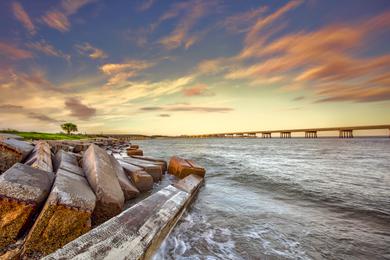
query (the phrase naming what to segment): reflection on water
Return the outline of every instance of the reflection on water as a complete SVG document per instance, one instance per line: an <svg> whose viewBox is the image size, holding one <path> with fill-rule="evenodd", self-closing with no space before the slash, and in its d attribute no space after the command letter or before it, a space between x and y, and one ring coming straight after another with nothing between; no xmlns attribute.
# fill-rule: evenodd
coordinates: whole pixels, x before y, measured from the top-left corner
<svg viewBox="0 0 390 260"><path fill-rule="evenodd" d="M198 197L191 209L178 224L154 258L159 259L383 259L390 258L390 138L382 139L355 139L351 140L327 139L191 139L139 141L146 154L168 159L173 154L193 159L207 168L206 185L202 188Z"/></svg>

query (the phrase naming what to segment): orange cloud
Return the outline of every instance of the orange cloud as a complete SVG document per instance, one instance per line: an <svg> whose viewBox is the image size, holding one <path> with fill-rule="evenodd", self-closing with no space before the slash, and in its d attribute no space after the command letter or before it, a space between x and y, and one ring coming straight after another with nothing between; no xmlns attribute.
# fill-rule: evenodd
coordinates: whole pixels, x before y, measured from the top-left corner
<svg viewBox="0 0 390 260"><path fill-rule="evenodd" d="M203 84L199 84L189 88L183 89L183 92L184 96L192 97L193 96L210 96L215 94L209 90L207 85Z"/></svg>
<svg viewBox="0 0 390 260"><path fill-rule="evenodd" d="M187 49L191 46L197 41L198 41L202 33L194 34L190 32L194 25L198 22L200 18L204 16L210 8L216 2L212 1L207 2L205 1L192 1L190 2L184 2L174 5L173 8L161 16L158 22L151 27L155 28L161 22L178 16L182 13L184 14L171 34L167 36L160 39L160 43L167 49L174 49L183 46Z"/></svg>
<svg viewBox="0 0 390 260"><path fill-rule="evenodd" d="M102 50L98 48L92 46L92 45L88 43L84 43L82 44L78 44L75 46L79 51L81 54L86 55L93 59L103 59L108 57L108 55Z"/></svg>
<svg viewBox="0 0 390 260"><path fill-rule="evenodd" d="M36 29L29 16L20 3L16 2L13 2L12 5L12 10L14 15L19 22L21 22L24 27L28 30L30 34L34 35L36 33Z"/></svg>
<svg viewBox="0 0 390 260"><path fill-rule="evenodd" d="M227 17L221 24L226 30L231 32L238 33L246 32L251 29L249 28L251 27L247 25L250 23L268 10L268 6L260 6L258 8L234 15Z"/></svg>
<svg viewBox="0 0 390 260"><path fill-rule="evenodd" d="M26 50L20 49L16 47L12 44L9 44L4 42L0 42L0 56L4 56L6 58L13 60L25 59L32 58L32 53Z"/></svg>
<svg viewBox="0 0 390 260"><path fill-rule="evenodd" d="M67 17L62 13L58 11L48 11L45 16L42 17L42 20L50 27L58 30L62 32L69 31L70 27L70 23Z"/></svg>
<svg viewBox="0 0 390 260"><path fill-rule="evenodd" d="M59 50L58 50L53 46L45 41L46 40L42 40L38 42L28 43L27 45L29 48L34 49L45 54L49 56L59 57L63 58L69 62L71 57L70 55L66 54L65 54Z"/></svg>

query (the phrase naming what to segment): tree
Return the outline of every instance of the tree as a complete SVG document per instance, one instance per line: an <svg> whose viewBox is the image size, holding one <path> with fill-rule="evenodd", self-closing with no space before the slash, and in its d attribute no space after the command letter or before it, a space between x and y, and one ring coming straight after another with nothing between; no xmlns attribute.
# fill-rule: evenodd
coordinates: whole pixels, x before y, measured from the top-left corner
<svg viewBox="0 0 390 260"><path fill-rule="evenodd" d="M61 128L65 131L66 131L68 135L72 132L74 132L78 131L77 127L78 126L72 123L65 123L61 125Z"/></svg>

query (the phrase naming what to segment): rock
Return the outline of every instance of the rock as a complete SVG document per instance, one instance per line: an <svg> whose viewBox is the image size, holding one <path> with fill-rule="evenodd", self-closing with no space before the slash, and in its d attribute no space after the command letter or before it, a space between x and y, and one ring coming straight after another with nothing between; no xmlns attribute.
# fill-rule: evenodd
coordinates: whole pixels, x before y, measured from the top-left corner
<svg viewBox="0 0 390 260"><path fill-rule="evenodd" d="M58 171L58 169L62 169L84 177L85 175L82 169L79 167L78 158L76 155L69 152L66 152L62 150L58 151L55 157L55 170Z"/></svg>
<svg viewBox="0 0 390 260"><path fill-rule="evenodd" d="M160 165L162 169L164 175L167 170L167 163L166 161L162 159L158 159L156 158L143 156L133 155L132 158L135 158L140 160L144 160L154 164Z"/></svg>
<svg viewBox="0 0 390 260"><path fill-rule="evenodd" d="M127 149L127 154L128 156L137 155L141 156L143 155L143 151L139 149Z"/></svg>
<svg viewBox="0 0 390 260"><path fill-rule="evenodd" d="M129 163L139 167L141 168L153 177L153 181L156 182L160 181L162 178L162 171L161 166L142 160L130 157L126 157L122 159L122 160Z"/></svg>
<svg viewBox="0 0 390 260"><path fill-rule="evenodd" d="M26 160L25 164L44 171L53 172L52 156L50 146L47 142L42 141L38 141L35 145L35 147Z"/></svg>
<svg viewBox="0 0 390 260"><path fill-rule="evenodd" d="M14 165L15 163L24 161L25 159L30 153L33 149L35 147L26 142L13 139L2 139L4 140L0 140L0 174L2 173Z"/></svg>
<svg viewBox="0 0 390 260"><path fill-rule="evenodd" d="M139 149L139 145L130 145L130 149Z"/></svg>
<svg viewBox="0 0 390 260"><path fill-rule="evenodd" d="M126 200L132 199L138 196L140 192L139 191L131 182L127 176L126 175L122 167L118 161L112 156L111 157L112 164L114 167L115 171L118 178L119 183L121 187Z"/></svg>
<svg viewBox="0 0 390 260"><path fill-rule="evenodd" d="M204 178L199 176L199 175L192 174L184 178L173 184L173 186L190 194L193 194L196 190L196 189L200 187L204 180Z"/></svg>
<svg viewBox="0 0 390 260"><path fill-rule="evenodd" d="M30 222L34 214L41 205L43 204L49 193L54 179L54 173L44 171L19 163L17 163L0 176L0 248L16 241L17 237L28 222Z"/></svg>
<svg viewBox="0 0 390 260"><path fill-rule="evenodd" d="M54 251L87 232L91 229L91 215L95 207L96 197L85 178L60 168L59 168L56 179L54 183L53 188L42 210L29 233L24 244L23 253L25 256L38 255L46 255Z"/></svg>
<svg viewBox="0 0 390 260"><path fill-rule="evenodd" d="M124 204L124 196L109 155L101 148L92 143L85 153L82 162L84 172L89 183L97 197L97 201L95 209L92 216L92 220L93 224L99 224L118 214L122 211Z"/></svg>
<svg viewBox="0 0 390 260"><path fill-rule="evenodd" d="M119 162L123 168L125 172L131 179L134 184L140 192L145 192L151 190L153 187L153 180L152 176L147 173L141 168L137 166L131 164L121 160Z"/></svg>
<svg viewBox="0 0 390 260"><path fill-rule="evenodd" d="M175 156L170 159L170 160L168 168L168 172L173 175L174 175L179 178L184 178L192 174L199 175L200 177L204 177L206 172L205 173L205 169L199 166L194 162L193 161L184 159Z"/></svg>
<svg viewBox="0 0 390 260"><path fill-rule="evenodd" d="M59 151L62 150L66 151L70 151L74 148L70 146L63 143L61 142L63 141L57 141L49 140L47 141L51 147L52 152L55 154Z"/></svg>
<svg viewBox="0 0 390 260"><path fill-rule="evenodd" d="M169 186L143 200L127 210L84 235L66 245L44 259L49 260L64 259L152 259L153 254L159 247L161 243L178 221L189 204L190 195L172 186Z"/></svg>

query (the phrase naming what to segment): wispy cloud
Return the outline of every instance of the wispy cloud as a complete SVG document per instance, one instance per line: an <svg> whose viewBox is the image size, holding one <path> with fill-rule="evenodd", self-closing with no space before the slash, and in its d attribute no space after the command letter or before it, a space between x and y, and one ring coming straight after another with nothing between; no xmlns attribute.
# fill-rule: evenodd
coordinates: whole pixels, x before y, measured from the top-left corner
<svg viewBox="0 0 390 260"><path fill-rule="evenodd" d="M78 1L72 0L62 0L60 6L47 12L42 18L42 21L48 26L59 31L64 32L69 31L71 24L68 17L74 14L81 8L90 3L94 0L82 0Z"/></svg>
<svg viewBox="0 0 390 260"><path fill-rule="evenodd" d="M26 50L21 49L15 46L15 44L12 44L0 41L0 56L13 60L17 60L24 59L32 58L32 53Z"/></svg>
<svg viewBox="0 0 390 260"><path fill-rule="evenodd" d="M187 105L168 105L164 106L146 107L141 107L140 110L145 112L152 111L158 111L177 112L189 112L210 113L225 113L233 111L235 109L228 107L219 107L199 106L193 106L189 104Z"/></svg>
<svg viewBox="0 0 390 260"><path fill-rule="evenodd" d="M188 88L183 89L183 95L188 97L199 96L212 96L216 94L210 90L209 87L205 84L199 84Z"/></svg>
<svg viewBox="0 0 390 260"><path fill-rule="evenodd" d="M202 32L192 32L194 25L204 16L208 13L217 2L216 1L212 1L194 0L196 1L181 2L172 6L172 8L162 15L156 24L152 25L155 27L162 22L169 19L175 18L181 16L175 28L169 35L164 37L160 39L160 43L167 49L174 49L182 46L187 49L197 42L201 36Z"/></svg>
<svg viewBox="0 0 390 260"><path fill-rule="evenodd" d="M251 29L250 24L253 23L253 20L258 19L260 15L264 14L268 9L268 7L266 6L259 6L258 8L252 9L248 11L237 14L230 16L228 16L225 20L220 23L222 27L226 29L227 31L235 33L242 33L247 32Z"/></svg>
<svg viewBox="0 0 390 260"><path fill-rule="evenodd" d="M34 119L42 122L51 123L56 123L61 122L58 120L48 116L41 113L33 112L29 109L19 105L3 104L5 105L0 105L0 113L13 114L20 114L27 117L31 119Z"/></svg>
<svg viewBox="0 0 390 260"><path fill-rule="evenodd" d="M86 43L74 45L80 53L89 57L92 59L103 59L108 57L108 55L102 50L93 46L89 43L85 42Z"/></svg>
<svg viewBox="0 0 390 260"><path fill-rule="evenodd" d="M79 99L75 98L67 98L65 102L65 106L71 113L70 115L79 119L83 120L87 120L94 116L96 113L96 109L92 107L82 104L82 103Z"/></svg>
<svg viewBox="0 0 390 260"><path fill-rule="evenodd" d="M56 49L55 47L48 43L44 40L40 40L42 41L28 43L27 46L32 49L36 50L49 56L51 56L63 58L67 61L69 62L71 57L70 55L66 54L65 54L61 51Z"/></svg>
<svg viewBox="0 0 390 260"><path fill-rule="evenodd" d="M29 16L20 3L16 2L13 2L11 6L14 15L17 20L22 23L22 24L28 31L31 35L37 34L36 33L36 29L32 21Z"/></svg>
<svg viewBox="0 0 390 260"><path fill-rule="evenodd" d="M140 5L139 3L138 10L141 11L147 11L149 9L155 4L156 0L142 0L141 3Z"/></svg>

